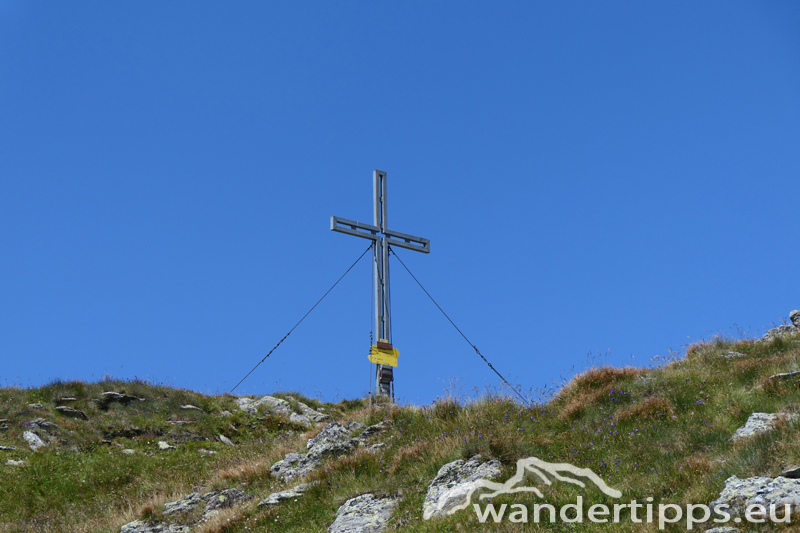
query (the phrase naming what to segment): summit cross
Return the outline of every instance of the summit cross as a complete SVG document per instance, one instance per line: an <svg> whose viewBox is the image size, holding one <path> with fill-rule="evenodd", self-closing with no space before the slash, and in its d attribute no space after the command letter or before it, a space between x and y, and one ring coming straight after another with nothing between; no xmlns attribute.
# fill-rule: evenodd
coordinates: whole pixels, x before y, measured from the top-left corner
<svg viewBox="0 0 800 533"><path fill-rule="evenodd" d="M373 240L373 272L375 283L375 328L378 338L378 347L385 343L391 350L392 337L389 280L388 245L400 247L424 253L430 253L430 240L395 231L389 230L387 218L387 173L379 170L374 170L373 175L374 197L374 224L371 225L334 216L331 217L330 230ZM392 365L376 364L376 394L388 396L392 393L393 375Z"/></svg>

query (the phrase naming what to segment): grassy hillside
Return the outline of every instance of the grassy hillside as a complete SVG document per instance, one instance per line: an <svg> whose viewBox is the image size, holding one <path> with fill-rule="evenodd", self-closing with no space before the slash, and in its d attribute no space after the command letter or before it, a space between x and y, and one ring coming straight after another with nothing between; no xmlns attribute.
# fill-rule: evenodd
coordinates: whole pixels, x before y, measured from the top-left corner
<svg viewBox="0 0 800 533"><path fill-rule="evenodd" d="M449 532L497 530L495 526L479 523L474 512L466 509L444 519L422 521L422 504L428 485L443 464L478 453L504 463L504 479L514 473L516 459L530 457L591 468L610 486L623 491L625 501L653 497L657 503L708 503L718 496L727 477L776 476L787 466L800 465L800 423L783 423L774 432L733 444L729 438L753 412L800 412L800 381L767 382L766 377L800 368L800 340L797 336L765 342L719 340L690 346L685 357L655 369L600 367L579 374L547 404L525 407L503 397L484 397L464 404L448 398L426 408L395 406L387 403L369 408L364 400L325 404L295 395L274 395L304 402L331 415L333 420L373 424L390 418L394 424L379 437L387 445L375 454L364 450L329 461L303 481L318 481L303 497L265 508L255 504L270 493L290 487L271 477L269 467L289 452L304 452L306 440L320 431L324 423L312 430L263 411L252 415L239 410L230 396L209 396L141 382L55 383L36 389L0 388L0 417L9 428L0 432L0 446L16 446L16 450L0 452L0 531L93 531L118 533L122 525L138 518L160 521L163 504L194 492L240 487L257 498L192 529L199 532L322 532L333 522L338 507L351 497L368 492L383 494L402 492L402 498L387 531ZM655 525L626 523L618 525L503 524L502 531L657 531ZM597 490L560 483L545 490L547 503L573 503L578 493L591 503L614 503ZM54 442L32 453L21 434L38 417L59 425L47 431ZM147 398L127 405L112 403L105 408L95 400L106 390ZM65 404L85 412L89 420L68 418L54 411L60 397L76 398ZM542 503L535 495L506 495L492 503ZM175 450L159 450L158 440L176 446ZM234 447L219 442L219 434L232 439ZM25 461L19 466L5 465L7 459ZM667 531L684 531L686 526L673 526ZM181 408L189 403L202 410Z"/></svg>

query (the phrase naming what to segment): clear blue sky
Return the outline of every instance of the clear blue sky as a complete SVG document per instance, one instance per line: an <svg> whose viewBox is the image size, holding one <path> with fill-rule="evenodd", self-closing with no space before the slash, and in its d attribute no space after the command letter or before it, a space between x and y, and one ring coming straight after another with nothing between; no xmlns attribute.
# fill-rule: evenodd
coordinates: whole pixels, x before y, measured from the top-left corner
<svg viewBox="0 0 800 533"><path fill-rule="evenodd" d="M226 391L251 369L365 249L367 241L329 231L330 215L371 222L373 168L388 171L390 227L432 239L430 256L399 249L402 258L465 333L506 377L528 389L568 377L599 352L608 364L648 365L651 358L713 334L757 335L800 306L798 227L800 188L800 6L795 2L186 2L80 3L0 1L0 383L34 387L55 378L96 380L107 374L127 379L139 377L211 393ZM370 264L365 259L237 391L252 394L291 389L329 400L364 395L369 386ZM464 392L500 383L396 262L392 264L394 342L401 353L395 388L402 402L430 403L456 379Z"/></svg>

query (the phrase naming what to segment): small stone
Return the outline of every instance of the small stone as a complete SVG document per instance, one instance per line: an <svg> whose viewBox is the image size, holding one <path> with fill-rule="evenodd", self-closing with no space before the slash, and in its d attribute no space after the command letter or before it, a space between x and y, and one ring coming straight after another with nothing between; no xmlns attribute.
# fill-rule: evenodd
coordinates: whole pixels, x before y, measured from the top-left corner
<svg viewBox="0 0 800 533"><path fill-rule="evenodd" d="M740 529L734 527L726 526L721 526L706 530L706 533L740 533Z"/></svg>
<svg viewBox="0 0 800 533"><path fill-rule="evenodd" d="M12 451L16 450L16 447L14 446L4 446L0 445L0 451Z"/></svg>
<svg viewBox="0 0 800 533"><path fill-rule="evenodd" d="M37 402L37 403L28 404L28 407L34 409L42 409L43 407L43 405L42 404Z"/></svg>
<svg viewBox="0 0 800 533"><path fill-rule="evenodd" d="M77 401L77 398L73 397L64 397L60 398L57 398L54 402L58 405L66 403L69 403Z"/></svg>
<svg viewBox="0 0 800 533"><path fill-rule="evenodd" d="M233 415L232 414L230 411L224 410L219 413L219 416L225 417L229 417Z"/></svg>
<svg viewBox="0 0 800 533"><path fill-rule="evenodd" d="M15 460L9 459L6 461L6 465L13 466L20 466L24 464L24 460Z"/></svg>
<svg viewBox="0 0 800 533"><path fill-rule="evenodd" d="M54 409L60 414L67 417L80 419L84 420L88 420L88 416L83 411L74 409L70 407L66 406L58 406Z"/></svg>
<svg viewBox="0 0 800 533"><path fill-rule="evenodd" d="M32 451L36 451L43 447L47 444L38 436L34 433L30 431L25 431L23 434L23 438L28 444Z"/></svg>
<svg viewBox="0 0 800 533"><path fill-rule="evenodd" d="M725 355L723 355L723 357L728 358L735 358L742 357L746 356L746 354L739 352L729 352Z"/></svg>
<svg viewBox="0 0 800 533"><path fill-rule="evenodd" d="M168 420L164 422L169 425L182 425L191 424L195 423L195 421L191 421L173 420Z"/></svg>
<svg viewBox="0 0 800 533"><path fill-rule="evenodd" d="M780 474L783 477L792 479L796 479L800 478L800 466L795 466L785 470L784 472Z"/></svg>
<svg viewBox="0 0 800 533"><path fill-rule="evenodd" d="M223 443L229 446L235 446L235 443L230 439L224 435L220 434L219 436L219 440Z"/></svg>
<svg viewBox="0 0 800 533"><path fill-rule="evenodd" d="M131 455L135 453L135 450L133 449L124 449L123 448L122 453L126 454Z"/></svg>
<svg viewBox="0 0 800 533"><path fill-rule="evenodd" d="M214 451L205 449L202 448L198 450L199 453L208 454L215 454L218 452Z"/></svg>
<svg viewBox="0 0 800 533"><path fill-rule="evenodd" d="M175 446L171 445L165 441L159 441L158 444L158 448L161 450L175 450L176 448Z"/></svg>
<svg viewBox="0 0 800 533"><path fill-rule="evenodd" d="M136 520L122 526L120 533L189 533L192 529L188 526L182 526L173 524L151 523L140 520Z"/></svg>
<svg viewBox="0 0 800 533"><path fill-rule="evenodd" d="M196 406L189 404L185 404L187 405L182 405L181 408L183 410L196 410L201 412L205 412L202 409Z"/></svg>
<svg viewBox="0 0 800 533"><path fill-rule="evenodd" d="M109 404L115 402L123 405L127 405L133 402L146 400L146 398L141 398L134 396L127 395L111 391L101 393L98 403L100 408L104 410L108 409Z"/></svg>

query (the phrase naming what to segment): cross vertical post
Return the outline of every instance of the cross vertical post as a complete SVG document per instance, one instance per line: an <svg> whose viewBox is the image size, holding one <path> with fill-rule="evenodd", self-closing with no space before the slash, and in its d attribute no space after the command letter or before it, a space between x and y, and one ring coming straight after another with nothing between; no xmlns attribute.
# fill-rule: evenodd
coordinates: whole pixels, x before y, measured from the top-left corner
<svg viewBox="0 0 800 533"><path fill-rule="evenodd" d="M374 224L370 225L334 216L331 217L331 230L373 240L373 274L375 282L375 329L379 344L386 343L391 349L392 339L388 252L389 244L429 254L431 242L427 239L389 230L387 215L387 175L385 171L374 170L373 175L374 209ZM376 394L390 397L393 380L393 366L376 363Z"/></svg>

